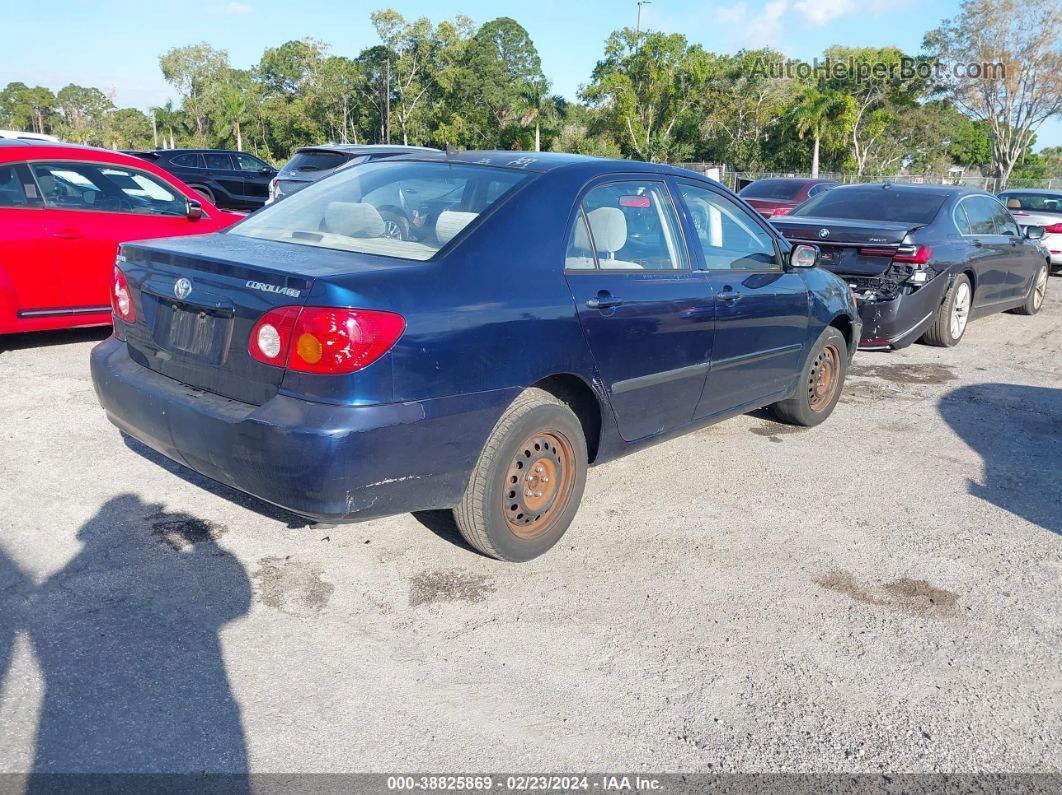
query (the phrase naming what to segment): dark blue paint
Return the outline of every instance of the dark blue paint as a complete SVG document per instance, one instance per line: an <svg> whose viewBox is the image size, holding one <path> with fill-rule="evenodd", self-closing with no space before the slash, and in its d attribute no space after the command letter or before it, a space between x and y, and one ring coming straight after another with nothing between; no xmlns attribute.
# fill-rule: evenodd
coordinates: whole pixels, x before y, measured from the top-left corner
<svg viewBox="0 0 1062 795"><path fill-rule="evenodd" d="M562 375L592 395L601 415L595 464L781 398L792 392L811 346L827 324L858 329L859 320L846 285L820 269L766 273L706 271L692 244L690 271L563 274L568 227L585 186L607 175L654 175L686 179L733 197L729 190L689 172L659 165L556 155L529 155L530 163L506 153L462 153L458 159L521 167L537 173L513 195L483 215L430 262L418 262L221 235L126 246L124 267L141 317L160 310L143 288L188 276L199 290L231 301L232 339L223 364L212 369L158 343L149 325L119 326L130 342L112 338L94 349L91 368L99 399L118 428L199 472L298 513L320 520L360 519L413 510L450 507L458 501L483 444L500 415L520 389ZM288 372L252 361L245 351L250 328L269 307L291 304L346 306L399 312L407 328L390 352L361 372L339 377ZM244 288L248 278L299 290L298 299ZM608 291L625 299L617 308L593 308L585 302ZM750 209L750 214L777 242L781 258L790 246ZM690 241L689 220L675 191L685 236ZM729 289L742 297L734 301L719 300Z"/></svg>

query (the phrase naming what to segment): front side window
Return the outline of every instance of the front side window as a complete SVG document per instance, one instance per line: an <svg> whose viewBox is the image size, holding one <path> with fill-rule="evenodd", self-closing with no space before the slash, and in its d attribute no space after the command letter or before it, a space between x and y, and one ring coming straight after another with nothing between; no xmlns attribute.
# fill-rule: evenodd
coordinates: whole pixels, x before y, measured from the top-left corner
<svg viewBox="0 0 1062 795"><path fill-rule="evenodd" d="M265 163L251 156L243 154L238 154L234 156L240 171L244 171L260 173L264 169L270 168Z"/></svg>
<svg viewBox="0 0 1062 795"><path fill-rule="evenodd" d="M587 244L596 254L597 266L602 270L673 270L688 269L689 265L674 208L665 185L659 181L616 181L596 187L588 193L581 206L590 229Z"/></svg>
<svg viewBox="0 0 1062 795"><path fill-rule="evenodd" d="M33 164L32 170L46 205L53 208L150 215L183 216L187 215L187 199L155 176L129 168L102 164L49 162Z"/></svg>
<svg viewBox="0 0 1062 795"><path fill-rule="evenodd" d="M684 184L679 189L690 213L704 257L706 267L711 270L780 270L781 266L778 260L774 240L756 221L748 212L730 200L710 190Z"/></svg>
<svg viewBox="0 0 1062 795"><path fill-rule="evenodd" d="M996 232L998 234L1007 235L1017 237L1021 236L1018 226L1008 211L1001 205L997 202L993 201Z"/></svg>
<svg viewBox="0 0 1062 795"><path fill-rule="evenodd" d="M438 162L384 161L339 171L334 176L314 184L258 212L227 233L295 244L427 261L475 219L532 175L525 171ZM503 189L488 190L497 182Z"/></svg>

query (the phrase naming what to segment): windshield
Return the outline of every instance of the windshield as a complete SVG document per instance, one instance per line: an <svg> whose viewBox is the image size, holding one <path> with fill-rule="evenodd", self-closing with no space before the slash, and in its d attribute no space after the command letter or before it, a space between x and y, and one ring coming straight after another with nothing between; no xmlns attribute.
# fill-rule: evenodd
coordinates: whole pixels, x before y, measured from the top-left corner
<svg viewBox="0 0 1062 795"><path fill-rule="evenodd" d="M387 161L344 170L258 212L226 233L302 245L382 255L414 260L427 260L481 214L529 176L526 172L472 165L437 162Z"/></svg>
<svg viewBox="0 0 1062 795"><path fill-rule="evenodd" d="M946 194L910 189L884 188L880 186L863 186L856 188L835 188L812 198L790 213L791 217L813 217L890 222L909 224L930 224L946 199Z"/></svg>
<svg viewBox="0 0 1062 795"><path fill-rule="evenodd" d="M795 199L805 185L804 181L777 180L758 180L743 188L738 194L744 198L776 199L781 200Z"/></svg>
<svg viewBox="0 0 1062 795"><path fill-rule="evenodd" d="M1018 210L1062 214L1062 193L1056 194L1048 194L1010 192L1000 194L999 199L1011 210Z"/></svg>

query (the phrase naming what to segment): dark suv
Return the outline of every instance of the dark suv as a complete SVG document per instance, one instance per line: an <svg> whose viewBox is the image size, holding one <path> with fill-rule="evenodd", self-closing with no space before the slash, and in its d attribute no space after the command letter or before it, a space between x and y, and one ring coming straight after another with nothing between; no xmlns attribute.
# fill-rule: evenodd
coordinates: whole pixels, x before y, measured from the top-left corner
<svg viewBox="0 0 1062 795"><path fill-rule="evenodd" d="M270 182L277 173L276 169L257 157L243 152L211 149L159 149L147 151L137 151L128 153L150 161L175 176L216 206L227 209L254 210L264 205L268 196Z"/></svg>
<svg viewBox="0 0 1062 795"><path fill-rule="evenodd" d="M400 155L433 152L438 150L424 147L393 145L326 144L300 147L269 184L269 197L267 203L271 203L295 192L343 167Z"/></svg>

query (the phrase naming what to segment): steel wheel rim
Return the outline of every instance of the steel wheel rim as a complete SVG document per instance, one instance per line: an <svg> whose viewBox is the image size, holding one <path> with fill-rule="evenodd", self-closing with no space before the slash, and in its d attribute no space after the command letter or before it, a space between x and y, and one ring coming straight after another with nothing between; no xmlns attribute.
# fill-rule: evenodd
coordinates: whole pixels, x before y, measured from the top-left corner
<svg viewBox="0 0 1062 795"><path fill-rule="evenodd" d="M958 287L952 309L950 324L951 335L954 339L958 339L963 333L967 324L970 307L970 290L969 285L964 282Z"/></svg>
<svg viewBox="0 0 1062 795"><path fill-rule="evenodd" d="M811 410L815 412L821 412L831 404L839 386L841 370L841 353L834 345L827 345L818 355L813 362L808 385L808 399Z"/></svg>
<svg viewBox="0 0 1062 795"><path fill-rule="evenodd" d="M522 539L532 539L548 532L562 513L574 488L575 478L575 456L573 447L568 439L556 431L537 431L519 445L505 475L502 494L502 512L510 532Z"/></svg>
<svg viewBox="0 0 1062 795"><path fill-rule="evenodd" d="M1033 302L1034 308L1039 309L1045 299L1047 287L1048 275L1048 270L1046 266L1039 271L1036 284L1034 288L1034 295Z"/></svg>

